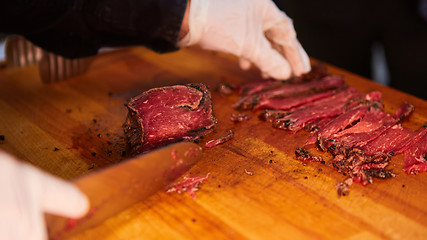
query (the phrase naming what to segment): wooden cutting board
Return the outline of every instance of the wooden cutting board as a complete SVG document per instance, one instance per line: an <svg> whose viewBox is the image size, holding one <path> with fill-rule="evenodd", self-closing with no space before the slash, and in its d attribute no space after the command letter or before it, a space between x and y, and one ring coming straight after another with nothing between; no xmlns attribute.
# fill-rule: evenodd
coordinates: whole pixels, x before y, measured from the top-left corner
<svg viewBox="0 0 427 240"><path fill-rule="evenodd" d="M247 122L235 124L230 121L230 114L237 112L230 106L238 99L237 95L221 96L214 90L219 82L238 83L260 79L258 70L240 71L235 57L191 48L168 54L159 55L143 48L129 48L96 56L88 73L63 82L46 85L41 84L36 66L19 69L0 69L0 134L6 138L0 142L0 148L51 173L66 179L72 179L81 175L130 158L126 152L121 125L125 119L127 111L123 104L130 98L152 87L193 82L203 82L209 85L213 95L214 109L218 122L215 132L205 137L200 145L209 140L220 136L231 128L236 134L232 141L216 147L204 150L203 159L189 171L188 176L203 176L210 172L209 178L202 186L195 200L184 194L170 193L163 191L109 219L99 226L81 234L73 239L283 239L425 239L427 235L427 172L411 177L402 171L402 156L393 157L390 167L398 174L395 179L377 180L367 187L356 183L351 187L349 196L338 198L334 185L346 177L336 172L330 164L311 163L305 164L294 159L294 149L303 145L309 134L302 131L296 134L272 128L270 124L257 119L257 112L249 112L253 117ZM404 126L416 130L427 122L427 102L344 71L330 66L329 71L336 74L344 75L347 83L364 93L373 90L379 90L383 93L386 112L393 112L406 101L415 105L416 110Z"/></svg>

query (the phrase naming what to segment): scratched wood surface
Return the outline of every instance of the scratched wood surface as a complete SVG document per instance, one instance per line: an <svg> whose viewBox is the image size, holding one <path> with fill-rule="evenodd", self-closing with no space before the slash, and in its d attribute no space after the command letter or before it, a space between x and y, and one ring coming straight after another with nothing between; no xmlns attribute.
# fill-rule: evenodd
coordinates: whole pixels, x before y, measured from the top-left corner
<svg viewBox="0 0 427 240"><path fill-rule="evenodd" d="M309 163L305 166L294 158L294 149L302 145L309 135L305 131L295 134L272 128L269 123L259 121L254 112L249 112L253 117L248 122L236 124L229 120L230 113L237 113L230 106L239 97L235 95L224 97L213 91L220 81L236 83L260 79L257 69L241 72L235 57L196 49L187 49L161 56L142 48L130 48L98 56L93 62L89 71L85 74L63 82L46 85L41 84L36 66L19 69L0 69L0 133L5 139L0 141L0 148L51 173L66 179L72 179L98 169L131 158L126 152L121 127L126 115L124 104L126 100L149 88L182 83L205 82L212 89L214 109L218 122L217 129L200 143L219 136L229 129L235 130L235 139L216 148L205 149L203 159L188 172L189 177L210 174L194 200L185 194L168 193L162 191L109 219L102 224L77 236L73 239L273 239L422 239L427 236L427 190L427 172L411 177L402 171L402 156L393 157L391 167L397 174L396 179L378 180L368 186L352 185L349 196L338 198L334 185L346 178L334 170L330 164ZM383 93L386 112L392 112L406 101L415 105L416 110L404 126L416 130L427 122L427 102L330 66L329 72L344 75L348 84L363 92L379 90Z"/></svg>

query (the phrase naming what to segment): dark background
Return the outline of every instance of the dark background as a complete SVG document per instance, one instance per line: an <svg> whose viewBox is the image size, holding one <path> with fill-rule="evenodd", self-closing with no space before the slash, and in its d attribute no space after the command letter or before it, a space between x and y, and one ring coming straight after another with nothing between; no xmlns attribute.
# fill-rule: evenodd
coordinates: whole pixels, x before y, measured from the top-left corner
<svg viewBox="0 0 427 240"><path fill-rule="evenodd" d="M374 43L379 43L384 50L387 67L389 74L389 86L417 96L427 100L426 88L427 84L427 22L422 16L421 2L414 0L362 0L353 1L339 0L321 0L317 1L301 0L274 0L278 7L282 9L289 17L293 19L298 38L304 48L310 56L329 63L365 77L372 79L372 47Z"/></svg>

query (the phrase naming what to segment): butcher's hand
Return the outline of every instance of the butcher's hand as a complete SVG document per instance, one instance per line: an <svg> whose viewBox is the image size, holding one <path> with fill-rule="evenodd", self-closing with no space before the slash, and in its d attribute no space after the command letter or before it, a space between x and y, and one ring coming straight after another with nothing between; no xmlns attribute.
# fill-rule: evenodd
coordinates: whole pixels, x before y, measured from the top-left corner
<svg viewBox="0 0 427 240"><path fill-rule="evenodd" d="M44 212L74 218L82 216L87 212L89 205L87 198L75 187L70 183L48 174L28 164L19 161L7 154L0 151L0 189L1 193L0 202L0 239L17 240L43 240L47 239L47 234L44 216Z"/></svg>
<svg viewBox="0 0 427 240"><path fill-rule="evenodd" d="M188 33L179 41L178 45L182 47L199 44L202 48L234 54L240 58L240 66L244 69L248 69L251 63L255 64L261 71L264 77L271 77L280 80L287 79L293 75L297 76L310 71L310 64L308 56L297 39L295 30L291 19L283 12L279 10L271 0L189 0L189 9L187 6L187 12L188 18L184 18L183 26L188 20Z"/></svg>

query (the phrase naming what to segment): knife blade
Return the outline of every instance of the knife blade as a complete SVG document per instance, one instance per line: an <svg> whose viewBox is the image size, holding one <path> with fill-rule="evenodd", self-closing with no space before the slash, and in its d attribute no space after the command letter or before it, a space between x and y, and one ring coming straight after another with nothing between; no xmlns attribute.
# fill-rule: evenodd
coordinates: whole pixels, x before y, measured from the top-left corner
<svg viewBox="0 0 427 240"><path fill-rule="evenodd" d="M168 146L152 152L138 156L132 159L87 175L77 179L73 183L88 197L90 204L90 210L84 217L77 219L70 219L54 215L46 214L46 223L48 231L49 239L65 239L90 228L98 225L108 218L144 199L171 183L194 165L202 157L202 148L195 144L190 142L183 142Z"/></svg>

